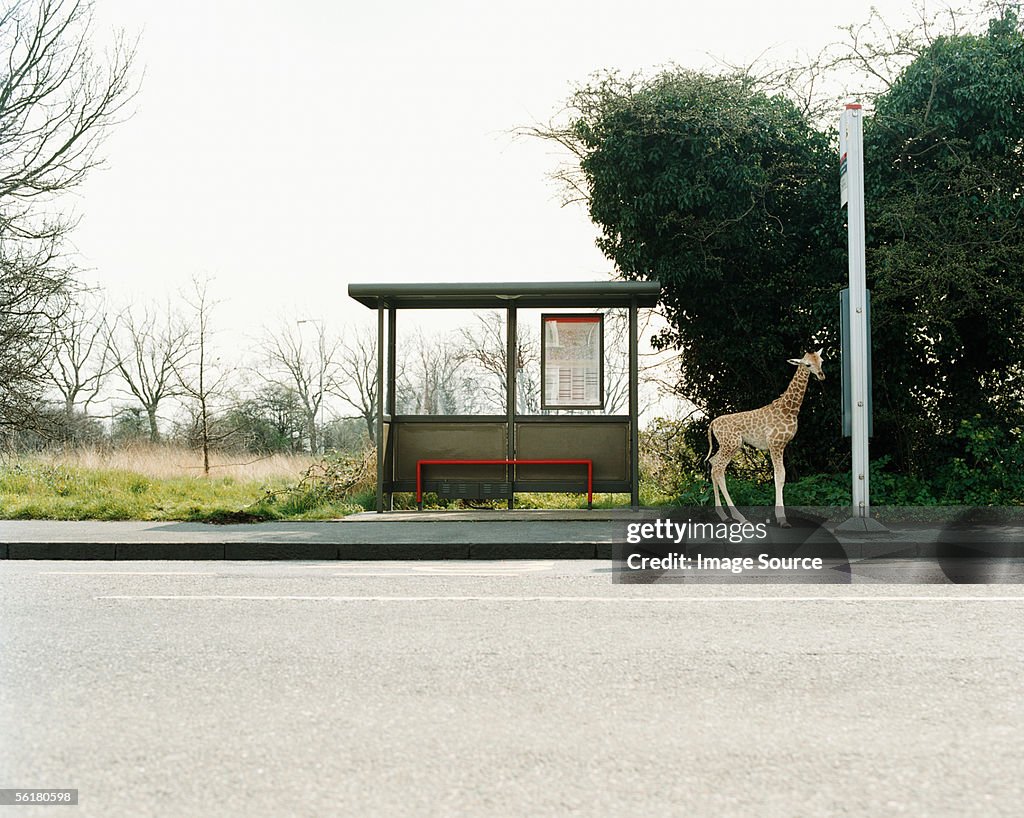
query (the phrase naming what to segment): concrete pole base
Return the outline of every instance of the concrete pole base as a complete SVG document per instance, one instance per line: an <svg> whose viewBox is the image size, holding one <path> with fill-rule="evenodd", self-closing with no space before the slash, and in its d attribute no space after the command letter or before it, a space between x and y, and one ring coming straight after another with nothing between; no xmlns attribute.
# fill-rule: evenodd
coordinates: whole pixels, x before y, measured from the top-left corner
<svg viewBox="0 0 1024 818"><path fill-rule="evenodd" d="M863 534L875 534L882 535L890 533L890 530L880 522L870 517L854 516L839 524L834 530L837 532Z"/></svg>

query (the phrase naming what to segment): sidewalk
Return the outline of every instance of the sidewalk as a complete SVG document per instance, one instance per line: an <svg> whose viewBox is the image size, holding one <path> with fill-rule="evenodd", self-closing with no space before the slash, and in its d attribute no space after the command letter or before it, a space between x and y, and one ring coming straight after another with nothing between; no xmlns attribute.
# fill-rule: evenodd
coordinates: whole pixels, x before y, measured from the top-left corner
<svg viewBox="0 0 1024 818"><path fill-rule="evenodd" d="M627 521L644 518L645 512L595 510L577 511L399 512L359 514L331 522L283 522L223 525L178 522L0 521L0 559L81 559L124 560L141 559L232 560L309 559L313 560L486 559L611 559L613 543L623 541Z"/></svg>
<svg viewBox="0 0 1024 818"><path fill-rule="evenodd" d="M365 513L329 522L285 522L221 525L182 522L0 521L0 559L197 560L329 560L612 559L615 546L625 544L628 523L649 521L672 512L667 510L515 510ZM974 538L950 538L948 529L934 523L890 524L887 531L875 534L839 532L829 528L818 533L840 545L849 559L887 559L933 557L954 542L971 549L978 542L988 555L1024 557L1024 526L991 526ZM771 526L772 540L797 542L787 531Z"/></svg>

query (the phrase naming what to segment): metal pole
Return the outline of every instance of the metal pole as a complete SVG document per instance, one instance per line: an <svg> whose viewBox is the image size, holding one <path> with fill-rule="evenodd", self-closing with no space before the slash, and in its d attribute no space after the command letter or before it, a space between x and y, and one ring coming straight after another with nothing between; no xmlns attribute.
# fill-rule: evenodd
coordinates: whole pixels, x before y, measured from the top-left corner
<svg viewBox="0 0 1024 818"><path fill-rule="evenodd" d="M385 336L384 331L385 321L384 302L383 298L378 298L377 374L376 383L376 432L377 466L377 486L376 511L381 514L384 510L383 493L384 471L383 421L384 353Z"/></svg>
<svg viewBox="0 0 1024 818"><path fill-rule="evenodd" d="M631 505L633 510L639 510L639 444L638 415L639 409L638 386L638 332L637 299L633 295L629 309L629 394L630 432L630 459Z"/></svg>
<svg viewBox="0 0 1024 818"><path fill-rule="evenodd" d="M397 336L396 321L397 309L391 306L388 311L387 371L388 369L386 399L387 415L392 416L396 414L396 399L397 363L396 353L397 347Z"/></svg>
<svg viewBox="0 0 1024 818"><path fill-rule="evenodd" d="M393 418L396 413L397 391L397 310L394 306L388 309L387 381L386 404L390 430L394 429ZM386 464L387 456L387 440L381 440L380 445L384 450L384 458L381 462ZM394 510L393 504L394 496L389 490L387 504L388 510Z"/></svg>
<svg viewBox="0 0 1024 818"><path fill-rule="evenodd" d="M852 517L870 518L868 412L868 354L867 341L864 186L862 111L859 104L846 105L841 121L841 150L845 147L849 264L849 294L850 362L852 409L851 441L852 449Z"/></svg>
<svg viewBox="0 0 1024 818"><path fill-rule="evenodd" d="M506 369L507 446L507 456L508 460L514 460L516 455L515 436L516 390L517 336L517 308L509 306L507 310ZM510 465L506 467L510 485L507 503L507 508L512 509L514 505L514 491L515 465Z"/></svg>

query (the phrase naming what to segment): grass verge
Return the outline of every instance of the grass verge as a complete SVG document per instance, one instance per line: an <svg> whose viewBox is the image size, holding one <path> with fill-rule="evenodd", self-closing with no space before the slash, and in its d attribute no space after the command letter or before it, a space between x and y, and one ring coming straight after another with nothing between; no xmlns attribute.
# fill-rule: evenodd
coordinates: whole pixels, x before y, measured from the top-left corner
<svg viewBox="0 0 1024 818"><path fill-rule="evenodd" d="M50 456L0 462L0 519L185 521L227 523L278 520L332 520L363 509L334 479L338 471L323 464L311 464L311 460L278 464L277 471L254 477L214 474L209 477L174 474L162 466L149 473L135 469L74 465L79 458L71 458L71 464L56 461ZM305 464L305 472L290 469Z"/></svg>

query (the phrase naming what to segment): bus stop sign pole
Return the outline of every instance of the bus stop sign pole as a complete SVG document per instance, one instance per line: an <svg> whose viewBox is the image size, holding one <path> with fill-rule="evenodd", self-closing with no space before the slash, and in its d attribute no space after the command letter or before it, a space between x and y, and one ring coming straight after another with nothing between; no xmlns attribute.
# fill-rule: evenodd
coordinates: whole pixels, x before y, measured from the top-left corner
<svg viewBox="0 0 1024 818"><path fill-rule="evenodd" d="M866 291L863 139L861 104L848 104L842 114L840 123L841 183L841 201L847 208L849 272L849 311L846 324L850 331L849 360L851 395L852 488L852 523L867 526L870 512L868 437L869 433L868 360L868 337Z"/></svg>

